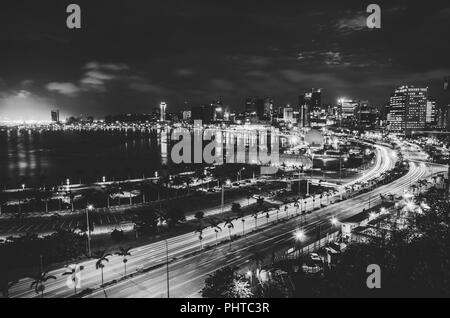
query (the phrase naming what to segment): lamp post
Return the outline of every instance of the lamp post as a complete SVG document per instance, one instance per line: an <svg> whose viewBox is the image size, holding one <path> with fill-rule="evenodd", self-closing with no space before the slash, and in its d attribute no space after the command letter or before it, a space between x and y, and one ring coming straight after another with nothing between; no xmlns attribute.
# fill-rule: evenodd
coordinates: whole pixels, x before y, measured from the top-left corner
<svg viewBox="0 0 450 318"><path fill-rule="evenodd" d="M333 230L335 226L336 227L339 221L338 220L336 217L332 217L330 222L331 222L333 228Z"/></svg>
<svg viewBox="0 0 450 318"><path fill-rule="evenodd" d="M170 298L170 294L169 279L169 252L168 241L166 238L165 242L166 248L166 275L167 293L167 298Z"/></svg>
<svg viewBox="0 0 450 318"><path fill-rule="evenodd" d="M88 256L90 257L92 256L91 251L90 227L89 220L89 211L91 211L94 209L93 205L88 205L86 209L86 213L87 229L87 233L88 251Z"/></svg>
<svg viewBox="0 0 450 318"><path fill-rule="evenodd" d="M305 236L303 229L298 229L294 234L294 238L296 242L300 242L300 243L304 240ZM300 255L304 254L303 253L303 247L300 247Z"/></svg>

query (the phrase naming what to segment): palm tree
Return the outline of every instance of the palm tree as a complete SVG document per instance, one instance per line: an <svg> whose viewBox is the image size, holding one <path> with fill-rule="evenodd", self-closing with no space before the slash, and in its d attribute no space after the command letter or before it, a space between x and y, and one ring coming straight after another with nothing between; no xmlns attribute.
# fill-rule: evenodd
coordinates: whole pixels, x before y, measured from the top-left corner
<svg viewBox="0 0 450 318"><path fill-rule="evenodd" d="M200 246L200 250L204 249L203 248L202 242L203 238L202 233L203 233L203 229L201 227L197 229L197 231L196 229L194 233L199 233L199 237L197 238L199 238Z"/></svg>
<svg viewBox="0 0 450 318"><path fill-rule="evenodd" d="M211 220L210 222L210 226L213 230L214 228L215 234L215 240L217 246L218 240L218 232L221 232L222 230L222 228L220 227L218 222L214 220Z"/></svg>
<svg viewBox="0 0 450 318"><path fill-rule="evenodd" d="M45 285L43 284L49 280L49 279L53 279L56 280L56 277L52 275L48 275L48 272L38 272L36 276L32 277L35 280L30 284L30 289L34 289L37 295L38 294L40 293L42 298L44 297Z"/></svg>
<svg viewBox="0 0 450 318"><path fill-rule="evenodd" d="M242 226L242 233L243 237L245 233L245 227L244 229L245 222L245 218L243 217L241 218Z"/></svg>
<svg viewBox="0 0 450 318"><path fill-rule="evenodd" d="M230 246L231 248L231 229L233 229L234 228L233 219L229 218L228 217L225 221L224 226L228 227L229 232Z"/></svg>
<svg viewBox="0 0 450 318"><path fill-rule="evenodd" d="M62 276L66 276L70 275L72 281L74 285L74 294L76 294L77 290L78 281L77 280L77 269L81 271L82 270L84 269L84 266L80 266L77 264L73 265L67 266L67 271L62 274Z"/></svg>
<svg viewBox="0 0 450 318"><path fill-rule="evenodd" d="M106 258L113 255L109 253L106 253L106 251L101 251L95 254L96 259L97 257L96 266L96 270L101 269L101 279L102 283L101 286L105 285L104 284L104 269L105 265L103 263L104 261L109 262L109 260L110 259Z"/></svg>
<svg viewBox="0 0 450 318"><path fill-rule="evenodd" d="M115 253L118 256L123 257L124 269L124 276L126 276L127 267L126 266L128 261L127 256L131 256L130 250L132 249L129 247L127 248L123 247L119 247L119 251Z"/></svg>
<svg viewBox="0 0 450 318"><path fill-rule="evenodd" d="M204 217L204 213L205 212L199 211L197 212L196 212L194 216L195 216L195 217L199 222L199 226L203 225L202 224L202 220Z"/></svg>
<svg viewBox="0 0 450 318"><path fill-rule="evenodd" d="M258 213L260 212L257 211L252 214L252 215L255 220L255 231L257 228L257 223Z"/></svg>

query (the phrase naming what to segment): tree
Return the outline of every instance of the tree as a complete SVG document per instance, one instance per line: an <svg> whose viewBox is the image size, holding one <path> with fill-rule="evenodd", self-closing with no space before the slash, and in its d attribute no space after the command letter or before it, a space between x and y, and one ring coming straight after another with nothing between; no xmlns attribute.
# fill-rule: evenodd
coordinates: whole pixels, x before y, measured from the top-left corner
<svg viewBox="0 0 450 318"><path fill-rule="evenodd" d="M95 254L95 258L97 258L96 265L95 265L97 270L100 269L101 269L101 279L102 283L101 286L105 285L104 284L104 270L105 264L104 266L103 262L109 262L109 261L108 257L113 255L109 253L106 253L106 251L100 251Z"/></svg>
<svg viewBox="0 0 450 318"><path fill-rule="evenodd" d="M203 228L199 227L201 228L198 228L197 231L196 229L194 233L199 233L199 236L198 236L200 244L200 250L204 249L203 248L202 242L203 238L202 233L203 235Z"/></svg>
<svg viewBox="0 0 450 318"><path fill-rule="evenodd" d="M214 228L215 234L215 240L217 246L218 240L218 233L222 231L222 229L219 225L219 223L215 220L210 220L210 226L213 230Z"/></svg>
<svg viewBox="0 0 450 318"><path fill-rule="evenodd" d="M264 202L265 202L263 197L259 197L257 200L257 204L259 209L263 209L262 208L264 204Z"/></svg>
<svg viewBox="0 0 450 318"><path fill-rule="evenodd" d="M202 225L202 221L204 218L204 212L200 211L199 211L197 212L196 212L194 216L195 216L195 217L199 222L200 227Z"/></svg>
<svg viewBox="0 0 450 318"><path fill-rule="evenodd" d="M235 213L239 213L241 209L241 205L240 204L235 202L236 203L232 203L231 211Z"/></svg>
<svg viewBox="0 0 450 318"><path fill-rule="evenodd" d="M233 284L236 277L234 269L230 267L223 267L207 277L205 281L205 285L201 292L203 298L225 298L228 296Z"/></svg>
<svg viewBox="0 0 450 318"><path fill-rule="evenodd" d="M158 225L159 215L153 210L149 210L145 209L135 214L133 219L135 223L135 227L136 233L148 234L152 235L156 233L158 230Z"/></svg>
<svg viewBox="0 0 450 318"><path fill-rule="evenodd" d="M260 212L256 211L252 214L252 216L255 220L255 231L257 228L257 223L258 213Z"/></svg>
<svg viewBox="0 0 450 318"><path fill-rule="evenodd" d="M81 271L82 270L84 269L84 266L80 266L77 264L68 266L66 272L63 273L62 276L68 276L70 275L71 280L74 285L74 294L76 294L77 290L78 281L77 280L77 269Z"/></svg>
<svg viewBox="0 0 450 318"><path fill-rule="evenodd" d="M30 288L35 290L36 294L40 293L42 298L44 297L45 286L44 283L51 279L56 280L56 277L52 275L48 275L48 272L39 272L34 276L32 277L33 281L31 285L30 284Z"/></svg>
<svg viewBox="0 0 450 318"><path fill-rule="evenodd" d="M231 229L233 229L234 228L233 219L229 218L228 217L225 221L224 226L228 227L229 232L230 248L231 246L231 239L232 241L231 234Z"/></svg>
<svg viewBox="0 0 450 318"><path fill-rule="evenodd" d="M111 233L110 235L112 240L116 243L123 241L125 236L124 237L124 232L121 230L114 229Z"/></svg>
<svg viewBox="0 0 450 318"><path fill-rule="evenodd" d="M165 218L170 229L174 227L181 222L185 220L185 214L183 210L177 207L173 207L168 210L165 216Z"/></svg>
<svg viewBox="0 0 450 318"><path fill-rule="evenodd" d="M116 255L121 257L123 258L122 261L124 265L124 276L126 276L128 258L126 257L131 256L130 250L132 249L129 247L120 247L118 252L115 253Z"/></svg>
<svg viewBox="0 0 450 318"><path fill-rule="evenodd" d="M253 297L253 294L250 288L250 286L248 282L242 278L234 278L232 282L230 289L227 294L227 298L249 298Z"/></svg>

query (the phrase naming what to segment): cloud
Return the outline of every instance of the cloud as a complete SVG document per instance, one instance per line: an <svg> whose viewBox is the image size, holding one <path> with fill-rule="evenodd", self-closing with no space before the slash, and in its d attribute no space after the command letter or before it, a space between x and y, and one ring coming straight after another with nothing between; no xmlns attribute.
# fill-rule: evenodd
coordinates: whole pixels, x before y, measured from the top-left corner
<svg viewBox="0 0 450 318"><path fill-rule="evenodd" d="M342 61L342 58L340 52L337 52L329 51L321 54L325 57L325 64L330 65L340 65Z"/></svg>
<svg viewBox="0 0 450 318"><path fill-rule="evenodd" d="M143 77L131 73L129 65L123 64L110 64L97 62L93 61L86 64L82 68L84 72L82 78L75 82L65 82L61 83L57 82L48 83L46 86L47 90L54 91L67 96L76 96L80 93L106 93L111 85L118 86L141 93L148 93L161 95L169 93L168 90L158 85L152 83ZM184 70L184 74L188 74L188 70Z"/></svg>
<svg viewBox="0 0 450 318"><path fill-rule="evenodd" d="M60 94L69 96L73 96L77 95L80 91L79 87L72 83L66 82L52 82L50 83L49 83L45 86L47 90L56 92Z"/></svg>
<svg viewBox="0 0 450 318"><path fill-rule="evenodd" d="M101 63L94 61L87 63L84 67L85 69L90 70L99 70L101 69L116 72L129 70L130 68L127 64L121 63Z"/></svg>
<svg viewBox="0 0 450 318"><path fill-rule="evenodd" d="M361 14L360 15L356 15L352 17L348 17L340 19L336 22L335 27L342 33L349 33L362 30L366 28L366 22L367 18L365 15Z"/></svg>
<svg viewBox="0 0 450 318"><path fill-rule="evenodd" d="M194 74L194 72L192 70L188 69L179 69L175 71L175 73L177 76L184 77L190 76Z"/></svg>
<svg viewBox="0 0 450 318"><path fill-rule="evenodd" d="M142 82L133 82L128 85L129 88L136 91L143 93L150 93L162 95L166 94L167 92L165 89L157 85L154 85L146 82L140 81Z"/></svg>

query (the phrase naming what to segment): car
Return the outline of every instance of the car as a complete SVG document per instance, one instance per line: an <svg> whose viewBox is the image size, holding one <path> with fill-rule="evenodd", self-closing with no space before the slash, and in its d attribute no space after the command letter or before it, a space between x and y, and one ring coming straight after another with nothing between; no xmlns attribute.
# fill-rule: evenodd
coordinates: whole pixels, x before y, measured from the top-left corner
<svg viewBox="0 0 450 318"><path fill-rule="evenodd" d="M309 255L311 260L316 261L322 261L321 257L316 253L310 253Z"/></svg>

